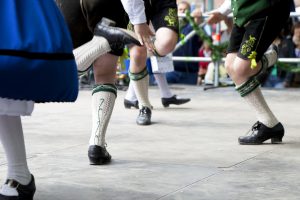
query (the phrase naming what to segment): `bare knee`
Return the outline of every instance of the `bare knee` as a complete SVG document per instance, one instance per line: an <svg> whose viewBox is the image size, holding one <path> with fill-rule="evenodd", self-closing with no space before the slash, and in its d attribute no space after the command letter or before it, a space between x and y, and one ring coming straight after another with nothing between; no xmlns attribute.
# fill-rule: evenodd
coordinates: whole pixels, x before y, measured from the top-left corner
<svg viewBox="0 0 300 200"><path fill-rule="evenodd" d="M134 46L136 47L132 47L130 50L130 60L132 60L134 62L145 61L147 58L147 51L145 47L140 47Z"/></svg>
<svg viewBox="0 0 300 200"><path fill-rule="evenodd" d="M156 48L158 52L161 56L164 56L172 52L175 47L176 43L177 42L175 42L171 39L167 39L163 41L162 40L157 43L159 44L155 44Z"/></svg>
<svg viewBox="0 0 300 200"><path fill-rule="evenodd" d="M156 33L156 37L155 46L157 51L160 55L164 56L172 52L174 49L177 43L178 39L178 34L174 31L170 29L166 28L160 28Z"/></svg>

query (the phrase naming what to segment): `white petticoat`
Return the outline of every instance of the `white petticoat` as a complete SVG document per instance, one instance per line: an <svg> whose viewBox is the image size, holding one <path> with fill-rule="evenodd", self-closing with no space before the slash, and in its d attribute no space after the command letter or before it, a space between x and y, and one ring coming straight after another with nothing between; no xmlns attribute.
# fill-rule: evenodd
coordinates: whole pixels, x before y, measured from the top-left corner
<svg viewBox="0 0 300 200"><path fill-rule="evenodd" d="M34 107L34 102L32 101L14 100L13 99L1 98L0 96L0 115L17 116L26 116L31 115L32 112Z"/></svg>

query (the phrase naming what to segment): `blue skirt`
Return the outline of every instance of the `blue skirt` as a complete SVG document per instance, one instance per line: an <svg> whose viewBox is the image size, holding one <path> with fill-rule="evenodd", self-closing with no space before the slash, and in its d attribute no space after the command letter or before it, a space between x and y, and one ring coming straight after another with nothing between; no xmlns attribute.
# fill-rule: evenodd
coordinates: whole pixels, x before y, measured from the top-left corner
<svg viewBox="0 0 300 200"><path fill-rule="evenodd" d="M70 34L63 17L53 0L43 0L39 1L35 0L6 0L0 2L0 27L2 27L0 34L1 41L0 44L0 97L19 100L28 100L38 102L71 102L76 100L78 93L78 80L76 63L72 52L73 48Z"/></svg>
<svg viewBox="0 0 300 200"><path fill-rule="evenodd" d="M0 56L0 97L21 100L31 100L37 102L72 102L76 100L78 93L78 80L76 64L74 60L43 60L33 59L35 60L20 57L8 56Z"/></svg>

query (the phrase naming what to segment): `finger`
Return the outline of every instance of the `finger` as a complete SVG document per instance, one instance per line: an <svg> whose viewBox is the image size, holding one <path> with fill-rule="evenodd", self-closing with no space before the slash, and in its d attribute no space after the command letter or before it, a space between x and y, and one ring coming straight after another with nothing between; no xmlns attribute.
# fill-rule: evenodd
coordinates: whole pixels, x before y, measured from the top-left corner
<svg viewBox="0 0 300 200"><path fill-rule="evenodd" d="M210 24L210 25L215 23L216 21L214 15L210 16L207 20L207 23Z"/></svg>
<svg viewBox="0 0 300 200"><path fill-rule="evenodd" d="M154 51L155 50L155 46L153 42L151 40L149 44L151 50Z"/></svg>
<svg viewBox="0 0 300 200"><path fill-rule="evenodd" d="M143 46L144 44L143 39L140 34L137 34L138 39L141 45Z"/></svg>
<svg viewBox="0 0 300 200"><path fill-rule="evenodd" d="M149 30L149 38L151 36L155 36L155 34L150 28Z"/></svg>
<svg viewBox="0 0 300 200"><path fill-rule="evenodd" d="M149 42L149 40L145 39L144 39L145 43L145 47L146 46L148 50L151 50L151 46Z"/></svg>
<svg viewBox="0 0 300 200"><path fill-rule="evenodd" d="M154 44L152 40L151 41L150 37L147 37L145 40L147 44L148 49L150 50L154 50L155 48L154 49Z"/></svg>

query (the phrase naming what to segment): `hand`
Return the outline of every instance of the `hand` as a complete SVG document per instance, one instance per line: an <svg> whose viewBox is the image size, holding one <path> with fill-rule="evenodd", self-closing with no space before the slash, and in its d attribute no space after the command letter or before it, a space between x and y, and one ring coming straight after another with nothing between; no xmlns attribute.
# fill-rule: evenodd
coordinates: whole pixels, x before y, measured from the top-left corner
<svg viewBox="0 0 300 200"><path fill-rule="evenodd" d="M155 34L151 31L149 25L148 25L145 23L141 24L138 24L134 25L134 29L136 34L137 34L138 39L141 44L146 46L148 50L153 51L155 50L154 44L151 39Z"/></svg>
<svg viewBox="0 0 300 200"><path fill-rule="evenodd" d="M209 17L208 16L207 23L210 25L215 24L225 19L226 16L222 14L219 12L211 12L213 13L208 13Z"/></svg>

